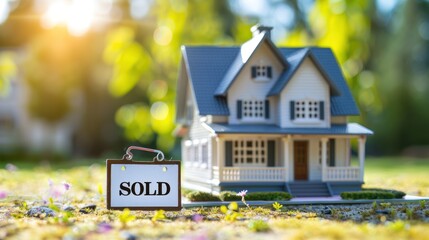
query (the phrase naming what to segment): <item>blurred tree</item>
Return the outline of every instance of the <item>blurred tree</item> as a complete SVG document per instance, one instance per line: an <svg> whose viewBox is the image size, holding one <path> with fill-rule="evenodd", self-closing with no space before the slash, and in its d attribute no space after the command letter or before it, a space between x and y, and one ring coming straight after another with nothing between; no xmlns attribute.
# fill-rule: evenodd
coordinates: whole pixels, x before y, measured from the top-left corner
<svg viewBox="0 0 429 240"><path fill-rule="evenodd" d="M155 144L157 148L167 151L171 150L176 140L173 135L175 108L174 104L175 94L175 81L177 77L178 66L181 54L179 49L182 44L194 44L233 43L232 36L234 30L235 16L230 12L226 1L163 1L155 1L147 18L156 20L153 25L131 25L127 23L112 30L108 37L108 41L104 54L105 61L113 66L114 71L109 86L111 94L117 97L122 97L127 94L133 94L132 90L137 87L140 100L123 106L116 112L116 122L124 128L125 135L128 139L146 144Z"/></svg>
<svg viewBox="0 0 429 240"><path fill-rule="evenodd" d="M13 60L13 53L9 52L4 52L0 53L0 97L3 96L7 95L8 92L10 87L10 82L12 78L16 75L16 66Z"/></svg>

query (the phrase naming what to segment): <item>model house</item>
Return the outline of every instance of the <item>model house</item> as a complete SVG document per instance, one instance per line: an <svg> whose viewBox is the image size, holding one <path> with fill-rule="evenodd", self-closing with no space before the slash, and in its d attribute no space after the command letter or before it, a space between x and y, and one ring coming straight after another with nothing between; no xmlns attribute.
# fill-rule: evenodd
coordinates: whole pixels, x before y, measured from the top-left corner
<svg viewBox="0 0 429 240"><path fill-rule="evenodd" d="M183 179L183 187L216 193L224 190L275 191L288 191L294 196L324 196L337 195L343 191L359 190L364 180L365 145L366 137L373 132L356 123L348 123L347 116L359 115L359 111L349 89L336 59L331 49L311 47L299 48L284 48L275 46L270 37L271 27L257 25L252 28L253 38L238 47L202 46L183 46L177 93L177 113L176 120L179 127L178 134L183 137L182 146L182 156L184 168ZM357 144L359 164L351 164L351 144Z"/></svg>

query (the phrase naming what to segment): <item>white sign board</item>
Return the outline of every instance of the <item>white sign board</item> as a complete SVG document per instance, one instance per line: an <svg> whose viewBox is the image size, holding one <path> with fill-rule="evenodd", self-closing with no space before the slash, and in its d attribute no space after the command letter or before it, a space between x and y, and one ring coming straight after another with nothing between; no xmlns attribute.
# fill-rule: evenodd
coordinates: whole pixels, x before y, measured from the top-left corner
<svg viewBox="0 0 429 240"><path fill-rule="evenodd" d="M107 209L121 209L128 208L134 210L155 210L159 209L168 210L181 210L180 162L180 161L143 162L139 162L128 160L107 160Z"/></svg>

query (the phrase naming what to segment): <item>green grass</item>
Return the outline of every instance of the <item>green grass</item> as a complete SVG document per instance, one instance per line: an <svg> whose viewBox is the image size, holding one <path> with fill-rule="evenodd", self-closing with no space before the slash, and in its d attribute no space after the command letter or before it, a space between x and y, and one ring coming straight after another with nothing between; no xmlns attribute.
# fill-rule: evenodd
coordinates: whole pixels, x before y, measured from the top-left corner
<svg viewBox="0 0 429 240"><path fill-rule="evenodd" d="M341 211L335 211L328 217L319 215L311 211L304 211L290 207L283 207L281 211L276 211L268 204L266 208L250 206L250 209L243 207L239 209L240 216L233 222L225 220L225 214L218 208L197 208L165 213L165 219L153 220L157 212L149 211L135 211L130 213L133 217L128 216L124 222L124 211L108 211L105 206L105 171L104 160L94 160L92 161L73 161L56 164L46 164L16 163L20 170L14 172L9 172L3 169L5 162L0 162L0 191L6 191L9 196L5 199L0 199L0 239L60 239L66 236L78 239L125 239L127 234L132 234L144 239L314 239L421 239L429 235L429 224L424 222L422 218L411 218L414 220L400 220L388 217L387 221L380 221L381 217L373 214L369 204L367 213L370 217L360 222L355 222L345 219ZM404 191L408 194L425 196L429 196L429 160L397 158L368 158L365 167L365 187L391 188ZM63 212L56 213L61 217L40 219L25 216L26 208L24 202L30 207L44 205L43 200L49 200L49 179L59 187L63 181L71 183L72 187L64 196L54 199L57 205L71 205L77 208L90 204L97 204L96 212L84 214L75 211L69 217ZM113 229L103 233L100 223L106 223ZM192 216L199 214L203 216L202 222L192 221ZM400 206L398 211L410 211L408 206ZM372 215L377 220L375 224L370 220ZM429 212L429 205L425 211Z"/></svg>
<svg viewBox="0 0 429 240"><path fill-rule="evenodd" d="M394 157L386 157L382 158L367 158L365 165L365 183L364 187L368 188L372 187L383 188L391 188L403 191L409 195L424 196L429 196L429 159L418 159Z"/></svg>

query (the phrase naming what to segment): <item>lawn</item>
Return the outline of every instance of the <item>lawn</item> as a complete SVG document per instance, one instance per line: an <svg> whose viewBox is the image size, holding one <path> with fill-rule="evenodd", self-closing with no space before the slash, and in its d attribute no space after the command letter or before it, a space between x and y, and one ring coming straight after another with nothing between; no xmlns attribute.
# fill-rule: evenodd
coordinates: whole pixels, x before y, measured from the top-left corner
<svg viewBox="0 0 429 240"><path fill-rule="evenodd" d="M21 239L169 239L341 239L429 239L429 203L404 204L380 205L374 206L370 204L361 206L360 211L364 212L365 217L360 220L346 218L350 206L341 207L329 206L333 214L322 214L320 210L323 206L284 207L279 211L274 210L270 204L265 207L242 207L230 209L229 216L235 214L233 219L218 208L198 208L166 213L151 211L110 211L105 209L105 168L102 159L93 164L82 162L63 163L54 165L42 164L15 163L19 170L11 171L2 168L0 172L0 202L0 238ZM397 158L368 158L366 164L365 187L393 188L414 195L429 196L429 180L428 176L429 160ZM54 218L41 213L38 217L31 217L26 215L29 208L45 205L54 210ZM96 205L95 211L80 211L82 206ZM377 212L387 208L391 210L389 215L384 215ZM66 206L70 206L68 212L60 209ZM0 166L4 167L6 163L2 162ZM423 214L417 215L418 210Z"/></svg>

